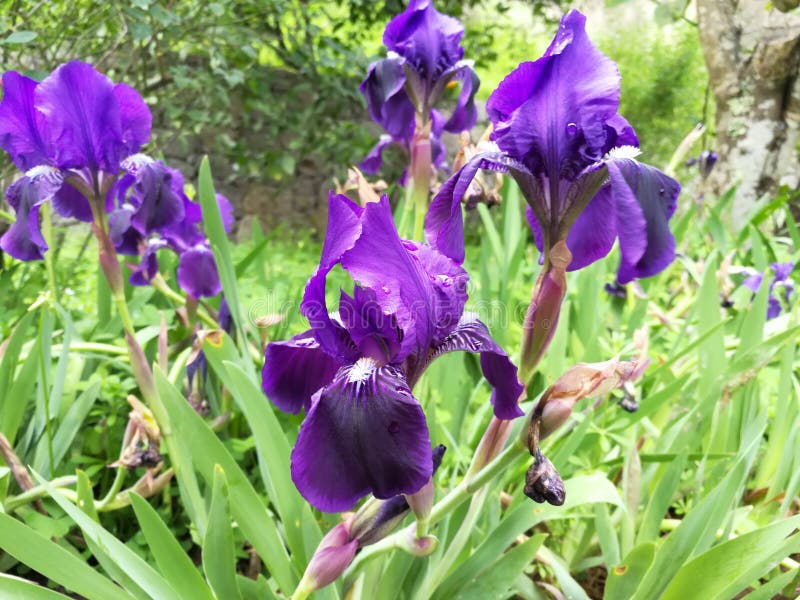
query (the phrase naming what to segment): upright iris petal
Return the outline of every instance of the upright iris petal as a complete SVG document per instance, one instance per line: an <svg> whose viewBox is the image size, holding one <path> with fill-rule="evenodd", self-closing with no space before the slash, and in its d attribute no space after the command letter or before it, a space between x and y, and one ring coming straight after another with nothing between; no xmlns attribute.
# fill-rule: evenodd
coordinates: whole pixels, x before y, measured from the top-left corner
<svg viewBox="0 0 800 600"><path fill-rule="evenodd" d="M35 93L37 109L44 114L55 151L54 161L61 168L88 168L116 175L121 161L148 140L150 127L149 111L139 95L133 89L126 86L117 90L111 80L94 69L91 65L77 61L72 61L59 67L38 85Z"/></svg>
<svg viewBox="0 0 800 600"><path fill-rule="evenodd" d="M482 369L493 387L492 400L497 417L508 420L522 414L517 404L523 388L514 365L491 338L487 328L473 316L465 316L467 274L461 266L431 247L399 239L387 197L362 208L343 196L329 196L329 224L319 266L307 285L301 308L312 329L285 342L275 342L267 345L263 373L263 390L278 407L289 412L308 411L292 454L292 478L303 496L320 510L339 511L351 508L358 499L371 492L379 498L416 493L429 480L433 467L428 430L422 409L410 390L437 355L456 350L480 353ZM327 273L338 263L356 280L353 296L341 292L338 312L329 312L325 296Z"/></svg>
<svg viewBox="0 0 800 600"><path fill-rule="evenodd" d="M389 50L395 52L406 61L428 88L432 88L436 81L451 67L463 58L463 48L459 45L464 33L463 25L456 19L436 11L431 0L411 0L405 11L391 20L384 31L383 42Z"/></svg>
<svg viewBox="0 0 800 600"><path fill-rule="evenodd" d="M636 161L638 140L630 124L618 113L620 77L616 65L592 44L585 32L585 16L573 10L563 17L556 36L540 60L521 64L500 83L487 102L487 111L494 126L492 139L501 151L477 154L441 188L433 202L426 220L426 239L456 261L463 261L461 201L478 169L491 169L512 174L529 203L528 216L537 246L546 256L556 243L565 240L573 258L567 270L580 269L607 255L618 238L621 254L619 284L662 271L674 258L674 240L668 226L680 189L678 182L655 168Z"/></svg>
<svg viewBox="0 0 800 600"><path fill-rule="evenodd" d="M52 151L47 132L44 114L36 108L34 96L37 82L16 72L11 71L3 74L2 80L3 96L0 106L0 147L10 155L13 162L20 170L25 171L35 166L48 164Z"/></svg>

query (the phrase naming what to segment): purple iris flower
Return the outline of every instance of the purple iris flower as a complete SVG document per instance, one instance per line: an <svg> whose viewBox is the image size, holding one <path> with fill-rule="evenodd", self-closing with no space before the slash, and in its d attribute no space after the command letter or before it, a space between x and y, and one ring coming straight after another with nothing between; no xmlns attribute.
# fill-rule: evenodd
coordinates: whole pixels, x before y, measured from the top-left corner
<svg viewBox="0 0 800 600"><path fill-rule="evenodd" d="M202 212L199 205L188 198L184 191L184 180L181 172L142 154L136 154L122 163L128 173L118 181L112 192L116 196L119 207L109 215L109 234L118 252L125 255L141 256L140 263L129 278L132 285L148 285L159 270L157 254L160 249L169 249L179 255L177 274L179 286L194 298L213 296L219 293L222 288L213 254L202 230ZM218 193L216 197L227 233L233 225L233 209L227 198ZM179 220L168 217L173 212L181 215Z"/></svg>
<svg viewBox="0 0 800 600"><path fill-rule="evenodd" d="M17 214L17 220L0 240L0 247L9 254L21 260L41 259L48 248L40 232L38 216L42 202L51 201L59 214L89 222L93 221L93 210L103 210L91 204L89 198L103 197L116 178L124 158L137 152L149 140L151 123L150 111L138 93L124 83L115 83L86 63L72 61L57 68L40 83L14 71L6 72L2 78L4 94L0 107L0 147L9 153L13 163L26 174L8 189L7 198Z"/></svg>
<svg viewBox="0 0 800 600"><path fill-rule="evenodd" d="M522 63L500 83L487 102L487 110L494 127L492 138L500 151L478 154L442 186L431 206L426 221L426 238L443 253L460 262L464 259L463 226L460 202L477 171L482 168L511 173L528 201L528 215L536 245L546 255L559 240L565 240L573 258L567 270L580 269L607 255L618 238L622 257L617 282L624 283L660 272L673 260L675 242L668 226L680 189L678 182L655 168L636 161L638 140L632 127L619 113L620 76L616 65L592 44L585 32L585 16L573 10L563 17L554 40L539 61Z"/></svg>
<svg viewBox="0 0 800 600"><path fill-rule="evenodd" d="M150 137L151 113L136 90L123 83L115 83L87 63L72 61L57 68L40 83L13 71L3 74L4 95L0 107L0 145L25 174L7 189L6 197L16 214L16 221L0 240L0 247L14 257L23 260L41 259L48 246L40 232L39 211L43 202L52 201L54 209L63 216L96 223L102 231L104 214L108 212L108 234L118 253L143 256L131 279L133 284L147 284L158 271L156 251L167 246L179 253L178 280L182 288L195 297L215 295L221 288L213 255L202 232L200 207L185 196L181 172L138 152ZM220 205L228 226L233 219L230 204L222 198Z"/></svg>
<svg viewBox="0 0 800 600"><path fill-rule="evenodd" d="M406 10L390 21L385 30L383 40L389 52L386 58L372 63L360 89L366 100L371 117L388 132L372 150L360 167L371 175L380 168L382 150L392 143L409 146L416 128L423 122L432 121L431 136L434 167L443 166L444 149L439 138L444 130L455 134L470 129L475 123L477 115L474 99L479 87L479 80L473 68L473 61L463 60L463 48L459 45L465 30L457 19L437 12L430 0L411 0ZM446 89L461 81L461 89L452 113L448 119L433 111Z"/></svg>
<svg viewBox="0 0 800 600"><path fill-rule="evenodd" d="M794 292L794 284L790 277L791 272L794 268L794 263L788 262L786 263L772 263L771 266L774 276L770 282L769 287L769 291L767 315L767 319L772 319L778 317L782 311L782 307L779 294L781 290L784 303L788 304ZM765 273L751 272L742 284L745 287L756 294L764 280Z"/></svg>
<svg viewBox="0 0 800 600"><path fill-rule="evenodd" d="M396 231L387 197L361 208L342 195L330 195L328 229L319 266L307 284L301 308L312 328L286 341L271 343L266 347L262 389L274 404L286 412L307 411L292 456L292 477L301 494L318 509L329 512L347 510L369 492L381 499L418 492L432 476L433 464L428 430L422 408L411 391L432 359L447 352L461 350L479 353L484 376L493 387L491 401L498 419L512 419L522 414L517 404L522 388L514 365L474 314L465 313L467 274L459 265L429 246L402 240ZM356 280L353 296L341 291L338 313L329 313L325 299L326 275L338 264Z"/></svg>

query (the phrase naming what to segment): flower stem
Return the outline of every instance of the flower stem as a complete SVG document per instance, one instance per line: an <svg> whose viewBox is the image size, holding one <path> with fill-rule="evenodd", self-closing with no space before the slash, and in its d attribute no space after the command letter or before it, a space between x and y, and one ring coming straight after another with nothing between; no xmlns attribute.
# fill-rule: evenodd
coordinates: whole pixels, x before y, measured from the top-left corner
<svg viewBox="0 0 800 600"><path fill-rule="evenodd" d="M415 215L413 239L419 241L423 239L425 218L428 207L431 181L432 157L430 136L432 123L424 113L417 113L417 120L411 150L411 162L409 172L411 179L411 197Z"/></svg>
<svg viewBox="0 0 800 600"><path fill-rule="evenodd" d="M41 208L40 212L42 219L42 234L48 246L52 246L52 209L50 203L45 203ZM58 298L52 252L45 252L44 256L49 288L51 294L54 301Z"/></svg>
<svg viewBox="0 0 800 600"><path fill-rule="evenodd" d="M9 513L24 505L49 496L48 491L40 485L38 485L15 496L8 497L3 506L3 511ZM49 482L54 488L65 488L76 484L77 478L73 475L69 475L55 478ZM71 490L61 490L63 491L75 493Z"/></svg>
<svg viewBox="0 0 800 600"><path fill-rule="evenodd" d="M110 502L114 500L122 488L127 473L127 469L121 466L117 468L116 475L111 487L101 501L95 504L96 509L99 511L106 507Z"/></svg>

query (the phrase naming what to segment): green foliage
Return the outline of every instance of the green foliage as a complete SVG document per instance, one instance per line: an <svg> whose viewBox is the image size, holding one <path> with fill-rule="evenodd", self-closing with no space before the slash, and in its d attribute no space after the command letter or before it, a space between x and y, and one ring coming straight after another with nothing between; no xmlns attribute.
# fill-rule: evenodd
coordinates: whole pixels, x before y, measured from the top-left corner
<svg viewBox="0 0 800 600"><path fill-rule="evenodd" d="M618 63L622 76L621 113L634 125L647 161L657 165L666 165L679 143L697 123L713 123L713 110L708 104L707 75L695 25L680 21L659 27L647 23L631 27L620 27L613 34L600 40L600 48Z"/></svg>
<svg viewBox="0 0 800 600"><path fill-rule="evenodd" d="M604 294L603 285L614 281L616 255L571 275L559 329L529 389L525 410L569 365L635 355L634 331L649 331L651 365L633 393L641 407L631 414L620 409L621 392L580 402L566 426L545 441L544 450L564 477L568 500L563 507L533 504L521 492L528 457L510 459L477 493L454 500L431 528L439 547L427 558L414 558L390 544L364 548L346 577L316 594L320 598L543 598L552 587L573 598L730 598L751 587L753 599L795 594L798 577L798 498L800 494L800 310L796 304L777 319L766 321L767 285L754 297L730 266L765 268L772 261L797 261L799 236L786 192L765 202L741 231L731 233L724 219L731 195L698 206L683 197L674 224L680 256L670 268L621 300ZM0 428L22 464L41 474L23 490L8 467L0 467L0 596L34 598L285 598L292 594L321 538L340 517L316 513L290 482L290 453L301 417L279 413L262 395L259 377L264 341L286 338L307 326L296 312L302 290L319 257L319 242L301 232L291 244L253 225L250 239L234 246L227 238L217 211L209 161L199 164L198 197L236 329L230 334L194 334L213 324L216 301L198 304L145 287L126 290L138 338L154 371L164 464L156 468L107 468L119 458L129 420L126 396L139 393L109 292L97 279L97 262L85 227L72 227L52 245L59 265L51 282L44 267L5 260L0 277ZM247 123L253 134L278 141L286 132L300 131L299 142L265 145L274 178L291 174L294 152L328 152L344 165L367 134L342 123L337 86L358 106L354 87L373 48L352 48L375 35L398 2L304 2L169 4L139 0L125 5L75 4L69 11L58 3L7 3L0 51L5 61L32 69L49 67L75 48L123 73L158 100L158 118L187 133L215 134ZM657 35L610 34L604 45L624 73L623 111L636 126L649 155L662 163L704 110L705 81L691 25L676 22ZM519 191L509 184L499 209L478 208L466 256L471 278L469 310L478 312L513 358L518 351L521 323L538 266ZM439 503L463 487L469 462L491 416L489 392L474 356L453 354L435 362L415 390L426 411L433 441L449 448L435 481ZM239 136L231 146L221 134L222 153L248 173L264 160ZM209 370L194 387L187 386L185 364L202 348ZM298 83L287 96L273 85L276 72ZM174 264L163 262L166 284L174 285ZM484 56L504 46L495 36ZM220 110L234 101L240 112ZM524 425L516 422L511 441Z"/></svg>

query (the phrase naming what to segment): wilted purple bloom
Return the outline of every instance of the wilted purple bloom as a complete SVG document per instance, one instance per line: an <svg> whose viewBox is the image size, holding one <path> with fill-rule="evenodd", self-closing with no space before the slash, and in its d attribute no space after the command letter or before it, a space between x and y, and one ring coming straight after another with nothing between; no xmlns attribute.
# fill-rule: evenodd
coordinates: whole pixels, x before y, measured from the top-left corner
<svg viewBox="0 0 800 600"><path fill-rule="evenodd" d="M394 225L387 197L361 208L343 196L330 195L328 229L319 266L307 284L301 308L312 328L288 340L267 345L263 373L263 390L276 406L288 412L308 411L292 454L292 477L301 494L318 509L330 512L350 509L358 499L371 492L380 499L418 492L431 477L433 466L426 417L411 390L431 361L445 352L463 350L479 353L483 373L494 388L491 399L496 417L509 420L522 414L517 404L522 388L513 364L490 336L487 327L471 314L465 313L467 273L456 263L429 246L401 240ZM329 313L325 298L327 273L338 264L357 281L352 297L341 291L338 313Z"/></svg>
<svg viewBox="0 0 800 600"><path fill-rule="evenodd" d="M459 262L464 258L462 216L460 202L477 171L482 168L511 173L528 201L528 214L537 247L546 253L560 240L565 240L573 258L567 270L579 269L607 255L618 238L622 257L618 275L619 284L654 274L665 268L674 259L674 240L668 226L680 188L679 183L653 167L636 162L638 140L630 124L618 113L620 78L616 65L591 43L584 30L585 16L574 10L562 18L558 33L543 57L534 62L523 63L503 80L487 102L487 110L494 127L492 138L500 150L476 155L443 186L432 203L426 222L426 237L438 249Z"/></svg>
<svg viewBox="0 0 800 600"><path fill-rule="evenodd" d="M769 287L769 291L767 315L767 319L772 319L777 317L781 313L782 305L779 299L782 295L784 302L788 304L794 292L794 283L789 277L794 267L794 263L789 262L785 263L772 263L771 266L774 276L770 282ZM765 274L752 271L742 284L742 285L751 291L756 294L764 280Z"/></svg>
<svg viewBox="0 0 800 600"><path fill-rule="evenodd" d="M387 58L372 63L359 89L365 98L371 117L387 131L360 166L366 173L373 174L380 168L382 150L393 142L408 148L420 122L432 121L432 163L437 168L444 163L444 149L439 138L443 131L455 133L470 129L475 123L477 115L474 99L479 87L479 80L473 69L473 61L463 60L463 48L459 45L465 29L457 19L437 12L430 0L411 0L406 10L392 19L385 29L383 41L389 51ZM434 109L446 89L454 85L461 80L461 89L452 114L446 119Z"/></svg>
<svg viewBox="0 0 800 600"><path fill-rule="evenodd" d="M72 61L59 67L40 83L13 71L6 72L2 79L4 93L0 108L0 145L25 176L7 191L7 198L17 213L17 220L0 240L0 247L14 257L23 260L40 259L47 248L39 229L38 215L40 204L51 200L56 211L64 216L92 222L92 207L87 198L91 196L103 196L112 184L124 158L137 152L149 139L151 123L150 111L137 92L126 84L113 82L86 63Z"/></svg>

